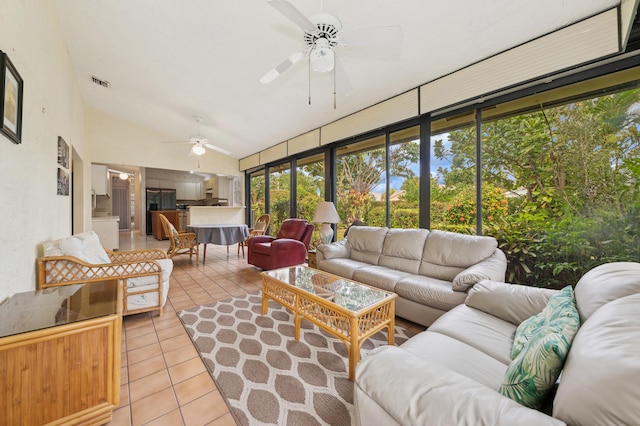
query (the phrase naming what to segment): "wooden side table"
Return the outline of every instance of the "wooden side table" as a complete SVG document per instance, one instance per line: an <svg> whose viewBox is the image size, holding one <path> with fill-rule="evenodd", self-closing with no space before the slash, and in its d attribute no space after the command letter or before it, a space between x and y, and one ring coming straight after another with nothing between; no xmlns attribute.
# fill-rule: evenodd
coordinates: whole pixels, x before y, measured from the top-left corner
<svg viewBox="0 0 640 426"><path fill-rule="evenodd" d="M105 424L111 420L112 410L118 407L120 387L121 331L122 318L120 310L121 298L117 279L83 284L62 286L51 289L15 294L0 305L0 414L0 424L11 425L39 425L43 424L92 425Z"/></svg>
<svg viewBox="0 0 640 426"><path fill-rule="evenodd" d="M317 268L316 257L316 250L309 250L308 253L308 266L312 268Z"/></svg>

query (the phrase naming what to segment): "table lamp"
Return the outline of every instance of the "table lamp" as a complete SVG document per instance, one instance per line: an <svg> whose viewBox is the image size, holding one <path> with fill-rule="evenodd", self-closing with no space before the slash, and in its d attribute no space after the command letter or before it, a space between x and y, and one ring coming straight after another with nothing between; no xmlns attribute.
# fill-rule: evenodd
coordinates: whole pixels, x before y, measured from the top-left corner
<svg viewBox="0 0 640 426"><path fill-rule="evenodd" d="M331 202L326 201L319 203L312 221L315 223L322 223L322 226L319 232L321 240L323 244L327 244L332 243L334 232L330 224L338 223L340 222L340 218L333 203Z"/></svg>

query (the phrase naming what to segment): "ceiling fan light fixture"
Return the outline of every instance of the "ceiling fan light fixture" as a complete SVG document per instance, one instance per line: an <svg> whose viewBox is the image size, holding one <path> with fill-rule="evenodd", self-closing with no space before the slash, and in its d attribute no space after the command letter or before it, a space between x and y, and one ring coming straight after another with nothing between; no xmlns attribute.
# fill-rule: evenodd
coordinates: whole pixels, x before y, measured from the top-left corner
<svg viewBox="0 0 640 426"><path fill-rule="evenodd" d="M198 143L194 145L191 150L193 154L200 156L205 154L206 150L203 146Z"/></svg>
<svg viewBox="0 0 640 426"><path fill-rule="evenodd" d="M328 72L332 71L335 65L335 54L329 46L329 42L325 39L320 39L316 41L316 47L310 54L310 61L311 67L314 71L319 72Z"/></svg>

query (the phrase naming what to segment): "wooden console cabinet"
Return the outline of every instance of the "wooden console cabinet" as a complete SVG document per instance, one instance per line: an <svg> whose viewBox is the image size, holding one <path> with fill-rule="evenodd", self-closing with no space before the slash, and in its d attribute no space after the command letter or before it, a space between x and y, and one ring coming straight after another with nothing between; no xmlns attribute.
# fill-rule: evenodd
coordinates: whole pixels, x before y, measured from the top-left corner
<svg viewBox="0 0 640 426"><path fill-rule="evenodd" d="M160 240L169 239L165 232L158 214L163 214L174 226L178 230L180 225L179 220L179 214L178 210L160 210L156 211L151 211L152 223L152 234L156 239Z"/></svg>
<svg viewBox="0 0 640 426"><path fill-rule="evenodd" d="M117 280L86 284L63 286L53 289L16 294L1 304L0 312L0 425L94 425L107 423L111 420L112 410L119 405L122 318L119 311L120 301Z"/></svg>

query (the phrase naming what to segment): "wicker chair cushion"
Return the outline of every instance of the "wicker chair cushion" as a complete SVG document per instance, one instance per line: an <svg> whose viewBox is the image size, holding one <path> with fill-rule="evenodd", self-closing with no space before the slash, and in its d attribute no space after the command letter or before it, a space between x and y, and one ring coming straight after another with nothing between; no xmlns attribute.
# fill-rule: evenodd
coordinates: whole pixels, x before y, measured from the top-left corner
<svg viewBox="0 0 640 426"><path fill-rule="evenodd" d="M97 234L93 231L89 231L64 238L44 243L44 256L72 256L91 264L102 264L111 263L110 259L100 242Z"/></svg>

